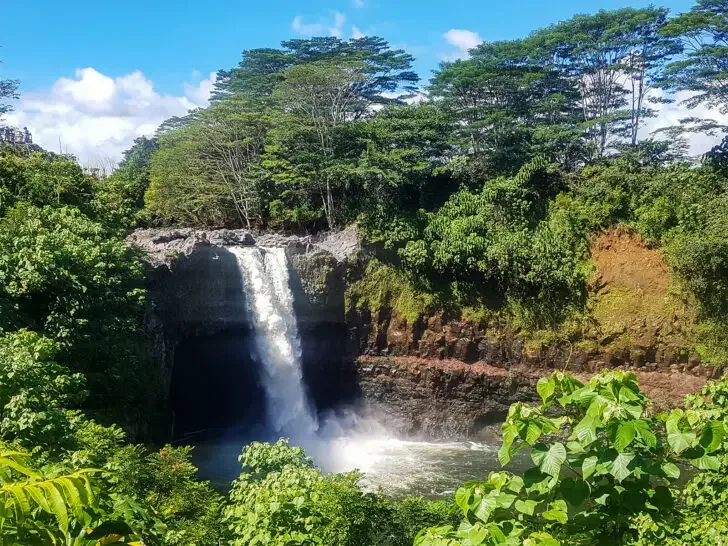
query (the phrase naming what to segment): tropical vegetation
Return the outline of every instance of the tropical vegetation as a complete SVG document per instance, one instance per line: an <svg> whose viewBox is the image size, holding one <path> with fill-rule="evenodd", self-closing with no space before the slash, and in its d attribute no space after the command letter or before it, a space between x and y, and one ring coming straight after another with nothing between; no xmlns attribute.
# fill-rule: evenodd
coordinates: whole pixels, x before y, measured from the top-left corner
<svg viewBox="0 0 728 546"><path fill-rule="evenodd" d="M572 332L588 313L592 236L614 226L638 234L669 263L681 304L693 312L697 332L693 347L705 363L722 367L728 358L728 139L699 158L689 156L689 139L694 132L717 135L727 129L714 120L690 118L651 134L647 128L660 103L674 100L723 112L727 110L728 4L725 0L698 0L688 13L674 15L659 7L622 9L575 16L515 40L482 43L465 59L442 63L428 82L420 82L411 55L378 37L294 39L273 48L245 50L238 66L219 72L209 107L166 121L152 137L139 137L112 174L81 168L74 157L22 146L0 146L0 544L290 545L542 546L575 545L712 545L728 543L728 380L713 380L679 407L662 413L641 390L632 372L605 372L584 383L563 371L538 381L539 404L514 403L503 424L500 460L504 469L463 485L449 500L396 499L363 490L360 473L326 474L287 440L242 447L240 476L224 493L198 478L189 447L159 445L154 426L161 382L142 329L146 304L144 257L125 242L131 229L149 226L205 226L306 233L356 226L373 252L347 297L355 309L393 307L410 321L443 308L464 318L493 319L524 331ZM10 110L19 82L0 79L0 115ZM512 457L526 452L534 465L521 475L507 471Z"/></svg>

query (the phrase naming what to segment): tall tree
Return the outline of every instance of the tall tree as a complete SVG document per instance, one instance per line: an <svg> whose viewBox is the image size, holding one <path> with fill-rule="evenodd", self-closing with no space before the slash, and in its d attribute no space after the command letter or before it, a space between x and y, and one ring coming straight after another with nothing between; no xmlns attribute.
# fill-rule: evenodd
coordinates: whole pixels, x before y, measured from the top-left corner
<svg viewBox="0 0 728 546"><path fill-rule="evenodd" d="M207 225L244 225L250 228L259 221L258 176L258 162L264 146L267 124L263 116L246 97L234 95L196 113L186 125L165 132L159 137L160 150L152 156L150 171L151 183L145 197L147 208L151 214L166 223L201 223Z"/></svg>
<svg viewBox="0 0 728 546"><path fill-rule="evenodd" d="M446 168L452 157L452 148L448 140L453 127L452 120L439 105L432 102L414 105L393 105L382 109L374 119L360 123L357 137L362 148L356 172L359 191L351 193L346 209L357 215L358 222L370 240L383 241L388 246L404 242L416 235L419 210L431 210L442 204L457 185Z"/></svg>
<svg viewBox="0 0 728 546"><path fill-rule="evenodd" d="M521 40L486 43L475 48L470 59L443 64L433 78L429 92L455 120L454 141L462 153L474 158L483 166L478 178L514 173L532 156L532 146L543 148L542 143L532 142L544 127L557 127L578 123L576 105L577 95L572 83L540 57L532 42ZM559 139L558 149L562 152L571 148Z"/></svg>
<svg viewBox="0 0 728 546"><path fill-rule="evenodd" d="M704 103L709 107L717 107L723 112L728 111L728 0L698 0L690 11L672 19L662 28L663 36L679 38L684 55L667 65L661 83L665 88L675 91L687 91L691 93L685 102L690 109Z"/></svg>
<svg viewBox="0 0 728 546"><path fill-rule="evenodd" d="M106 224L110 226L118 226L124 229L134 225L138 219L138 214L144 206L144 195L150 184L149 172L152 154L158 149L158 142L156 137L150 138L144 136L136 138L132 146L123 153L123 158L113 175L100 180L96 194L97 206L103 211L102 215Z"/></svg>
<svg viewBox="0 0 728 546"><path fill-rule="evenodd" d="M379 103L391 102L396 99L386 97L383 93L392 93L399 90L414 92L419 78L412 70L413 57L402 50L393 50L387 41L378 37L364 37L345 41L335 37L316 37L308 39L295 39L282 42L281 49L262 48L244 51L242 59L237 68L219 71L213 94L213 101L218 100L229 94L242 93L259 99L269 97L278 83L282 81L284 71L294 66L322 62L361 62L361 72L366 75L366 84L358 87L358 93L370 102Z"/></svg>
<svg viewBox="0 0 728 546"><path fill-rule="evenodd" d="M260 221L259 181L260 177L259 161L264 145L268 124L266 120L251 108L249 101L243 97L234 95L215 104L200 114L194 126L193 138L200 139L200 158L227 189L231 200L240 219L248 229Z"/></svg>
<svg viewBox="0 0 728 546"><path fill-rule="evenodd" d="M320 61L289 68L272 94L279 112L274 116L274 128L271 132L271 143L268 147L266 165L274 171L276 180L304 184L319 194L328 227L333 228L337 225L340 205L336 196L341 192L346 170L352 165L350 155L340 153L345 146L346 125L367 109L371 111L369 103L360 91L371 81L365 65L357 60L334 63Z"/></svg>
<svg viewBox="0 0 728 546"><path fill-rule="evenodd" d="M644 9L626 8L610 11L602 10L592 15L577 15L570 19L533 33L529 39L556 68L570 79L580 94L580 106L588 140L592 143L596 156L602 156L625 138L633 144L637 142L639 127L651 112L645 103L646 94L655 79L655 75L666 58L677 51L677 46L670 37L662 36L659 32L667 17L667 9L649 7Z"/></svg>

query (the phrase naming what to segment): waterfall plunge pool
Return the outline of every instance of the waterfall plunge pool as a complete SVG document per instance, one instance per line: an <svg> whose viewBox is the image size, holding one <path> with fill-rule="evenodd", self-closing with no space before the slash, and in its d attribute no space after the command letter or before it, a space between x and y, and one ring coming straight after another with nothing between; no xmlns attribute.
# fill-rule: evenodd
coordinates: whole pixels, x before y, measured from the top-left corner
<svg viewBox="0 0 728 546"><path fill-rule="evenodd" d="M326 472L343 472L357 470L364 474L361 484L364 489L373 492L380 491L391 497L421 496L432 499L447 498L465 481L485 479L490 471L502 470L497 458L498 444L464 441L432 442L397 439L393 437L352 433L336 437L314 436L300 441L292 440L290 444L303 446L316 464ZM243 446L255 440L275 442L278 437L257 429L249 434L232 431L222 435L189 437L184 440L194 446L193 461L199 468L200 477L211 481L219 490L227 489L240 472L239 456ZM525 457L517 457L507 469L519 473L527 468Z"/></svg>
<svg viewBox="0 0 728 546"><path fill-rule="evenodd" d="M363 473L362 486L369 491L379 490L392 497L417 496L440 498L450 495L464 481L486 478L490 471L499 469L496 443L415 441L395 438L376 419L362 419L353 411L347 417L318 416L303 381L302 346L295 315L286 254L283 248L231 247L230 251L237 259L247 311L247 323L252 326L243 343L227 345L233 354L228 353L225 381L242 381L228 385L228 391L236 392L233 405L217 403L223 410L230 406L241 416L255 419L257 407L264 415L264 424L227 429L182 435L177 442L194 445L193 462L200 468L200 476L211 481L220 489L226 489L240 473L238 458L243 446L255 440L274 442L282 436L291 438L291 444L304 447L315 463L326 472L343 472L357 470ZM181 391L177 405L195 416L197 409L185 403L189 394ZM257 369L245 374L230 373L252 362L257 363ZM203 423L187 418L186 433ZM215 398L215 393L210 391L207 398ZM194 382L188 379L187 383L194 389Z"/></svg>

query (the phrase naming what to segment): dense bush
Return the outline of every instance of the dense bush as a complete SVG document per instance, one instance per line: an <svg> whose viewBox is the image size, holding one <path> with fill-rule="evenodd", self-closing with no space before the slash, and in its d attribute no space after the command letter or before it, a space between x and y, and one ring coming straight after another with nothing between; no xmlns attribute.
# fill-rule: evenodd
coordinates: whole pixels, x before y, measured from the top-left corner
<svg viewBox="0 0 728 546"><path fill-rule="evenodd" d="M28 152L0 149L0 218L11 207L17 203L22 202L41 207L48 205L57 206L67 205L77 207L88 213L92 210L91 202L94 194L94 178L85 173L73 158L65 156L58 156L45 152Z"/></svg>
<svg viewBox="0 0 728 546"><path fill-rule="evenodd" d="M54 361L60 349L56 343L35 333L22 331L0 337L0 438L6 441L14 441L27 446L40 446L56 451L69 446L68 434L73 419L72 408L77 408L86 396L84 377L78 373L70 373L68 369Z"/></svg>
<svg viewBox="0 0 728 546"><path fill-rule="evenodd" d="M686 497L692 510L691 518L712 499L698 496L716 491L714 501L725 502L718 491L701 481L722 467L727 428L724 416L710 405L693 403L687 411L676 409L668 414L653 416L648 412L650 402L640 390L634 373L607 371L584 385L571 376L559 373L539 381L537 387L542 403L537 406L520 403L512 405L502 429L504 439L498 456L505 466L518 451L527 447L535 466L525 472L522 478L503 472L492 473L485 482L468 483L457 491L455 499L463 514L463 521L457 528L446 526L424 529L414 542L419 546L494 545L625 544L656 544L661 531L663 540L669 533L679 534L681 527L696 523L681 513L677 504ZM683 493L677 481L683 472L680 467L688 462L704 472ZM708 393L722 404L725 391L725 384L708 388ZM559 405L560 417L553 417L550 408ZM727 538L718 528L713 535ZM643 542L648 534L654 542Z"/></svg>
<svg viewBox="0 0 728 546"><path fill-rule="evenodd" d="M363 492L359 486L360 475L356 472L340 474L323 474L301 448L289 446L287 440L283 439L274 444L255 442L244 448L240 460L244 471L233 484L228 503L224 510L232 544L248 545L257 544L287 545L291 544L402 546L411 545L415 535L424 524L443 524L453 522L456 508L450 503L426 501L417 497L394 502L377 495Z"/></svg>

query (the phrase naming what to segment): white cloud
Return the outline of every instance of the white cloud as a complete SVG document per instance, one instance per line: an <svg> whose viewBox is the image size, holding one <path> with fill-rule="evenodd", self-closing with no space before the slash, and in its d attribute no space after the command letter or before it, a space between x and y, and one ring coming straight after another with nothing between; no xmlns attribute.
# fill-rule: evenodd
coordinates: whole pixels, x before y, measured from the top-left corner
<svg viewBox="0 0 728 546"><path fill-rule="evenodd" d="M359 39L365 37L365 35L358 27L354 26L352 28L351 38L354 39Z"/></svg>
<svg viewBox="0 0 728 546"><path fill-rule="evenodd" d="M214 73L196 83L184 83L185 96L165 95L155 91L153 82L138 71L115 78L109 77L90 67L77 70L74 78L59 78L48 91L24 94L13 112L8 114L5 121L11 125L28 128L33 135L34 142L51 151L61 151L75 154L83 165L93 166L119 160L123 151L127 149L138 136L153 134L160 123L170 117L183 115L193 108L206 105L215 77Z"/></svg>
<svg viewBox="0 0 728 546"><path fill-rule="evenodd" d="M352 5L356 8L363 8L365 5L363 0L352 0Z"/></svg>
<svg viewBox="0 0 728 546"><path fill-rule="evenodd" d="M211 72L208 77L196 83L185 82L184 84L185 96L192 100L195 104L203 105L207 103L212 92L216 79L216 72Z"/></svg>
<svg viewBox="0 0 728 546"><path fill-rule="evenodd" d="M339 12L333 12L330 17L320 19L312 23L305 23L301 15L297 15L292 22L292 29L298 34L304 36L317 36L328 35L340 38L343 32L343 28L346 21L346 16Z"/></svg>
<svg viewBox="0 0 728 546"><path fill-rule="evenodd" d="M689 110L683 102L691 96L692 92L678 92L673 98L674 102L669 103L647 104L656 111L656 117L648 118L640 132L640 138L645 138L655 130L679 125L679 120L689 117L711 119L728 126L728 114L722 114L716 109L710 109L703 105ZM685 133L689 146L689 155L698 156L708 151L722 140L723 134L710 135L703 133ZM648 95L659 99L663 93L659 90L651 90ZM656 138L662 138L658 132Z"/></svg>
<svg viewBox="0 0 728 546"><path fill-rule="evenodd" d="M469 50L477 46L483 41L477 33L469 30L459 29L450 29L443 35L447 42L458 49L456 52L442 55L443 60L453 60L461 58L466 58L469 54Z"/></svg>

